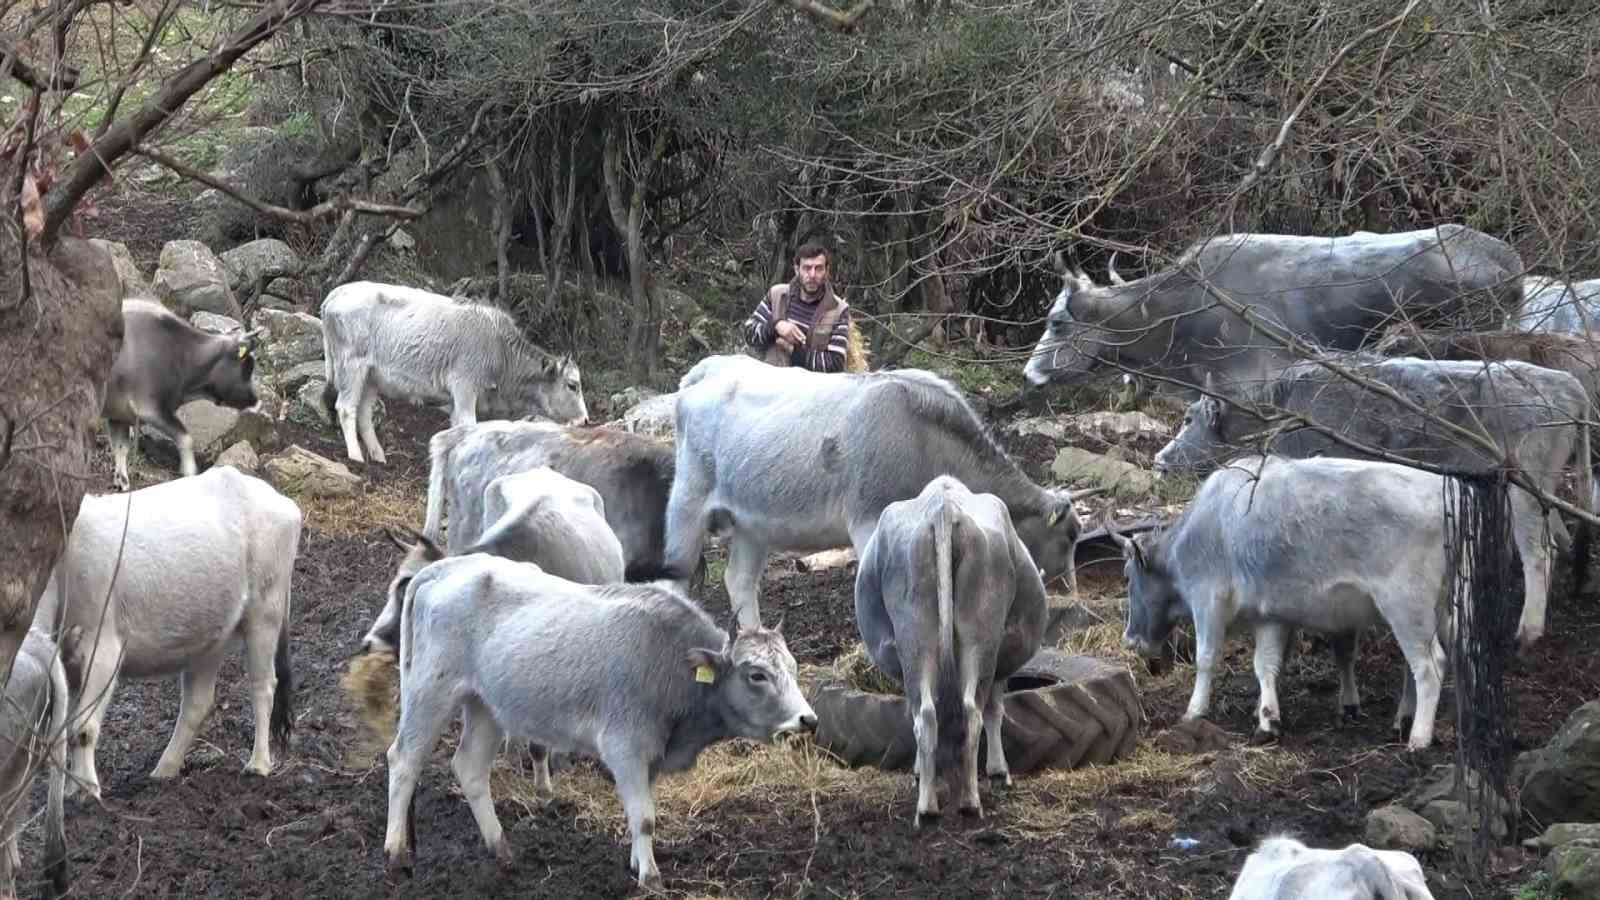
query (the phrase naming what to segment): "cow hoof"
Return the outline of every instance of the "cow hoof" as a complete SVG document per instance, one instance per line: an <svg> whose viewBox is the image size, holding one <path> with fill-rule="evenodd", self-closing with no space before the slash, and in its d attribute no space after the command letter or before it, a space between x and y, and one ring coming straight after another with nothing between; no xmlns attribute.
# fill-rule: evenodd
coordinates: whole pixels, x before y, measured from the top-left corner
<svg viewBox="0 0 1600 900"><path fill-rule="evenodd" d="M648 893L664 893L664 887L663 880L659 873L652 873L650 876L640 879L638 883L639 888Z"/></svg>
<svg viewBox="0 0 1600 900"><path fill-rule="evenodd" d="M270 762L261 764L249 763L242 769L245 774L265 777L270 775L272 767Z"/></svg>
<svg viewBox="0 0 1600 900"><path fill-rule="evenodd" d="M983 819L983 813L981 804L964 804L959 807L959 813L965 817Z"/></svg>
<svg viewBox="0 0 1600 900"><path fill-rule="evenodd" d="M941 818L941 812L937 809L924 811L920 810L914 815L914 827L920 829L925 820L936 820Z"/></svg>
<svg viewBox="0 0 1600 900"><path fill-rule="evenodd" d="M1013 781L1009 771L987 772L993 790L1008 789L1012 787Z"/></svg>
<svg viewBox="0 0 1600 900"><path fill-rule="evenodd" d="M387 869L390 874L403 874L409 877L413 877L413 862L411 853L407 850L389 855L387 862Z"/></svg>
<svg viewBox="0 0 1600 900"><path fill-rule="evenodd" d="M152 771L149 777L153 779L164 780L169 780L177 777L181 771L181 765L174 765L158 764Z"/></svg>
<svg viewBox="0 0 1600 900"><path fill-rule="evenodd" d="M1353 724L1358 723L1364 720L1364 716L1359 705L1344 705L1341 709L1342 718L1345 723Z"/></svg>
<svg viewBox="0 0 1600 900"><path fill-rule="evenodd" d="M1253 746L1261 746L1278 742L1280 735L1277 729L1264 729L1258 728L1252 735L1249 743Z"/></svg>
<svg viewBox="0 0 1600 900"><path fill-rule="evenodd" d="M515 855L508 842L503 836L495 849L494 854L498 865L503 869L512 869L515 865Z"/></svg>

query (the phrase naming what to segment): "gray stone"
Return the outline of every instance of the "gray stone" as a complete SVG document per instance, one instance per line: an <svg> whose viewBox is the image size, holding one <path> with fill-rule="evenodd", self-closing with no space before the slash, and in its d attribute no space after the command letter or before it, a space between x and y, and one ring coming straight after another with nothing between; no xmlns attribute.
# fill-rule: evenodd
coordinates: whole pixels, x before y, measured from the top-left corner
<svg viewBox="0 0 1600 900"><path fill-rule="evenodd" d="M1115 496L1140 497L1149 494L1155 484L1155 474L1133 464L1074 447L1064 447L1058 453L1051 466L1051 472L1056 478L1080 488L1105 487L1112 488Z"/></svg>
<svg viewBox="0 0 1600 900"><path fill-rule="evenodd" d="M1016 436L1042 435L1057 443L1065 442L1068 436L1067 430L1061 422L1049 417L1030 417L1017 420L1010 424L1006 430Z"/></svg>
<svg viewBox="0 0 1600 900"><path fill-rule="evenodd" d="M121 287L124 299L156 299L157 295L138 267L125 244L96 238L89 241L107 251L110 256Z"/></svg>
<svg viewBox="0 0 1600 900"><path fill-rule="evenodd" d="M239 410L215 404L205 399L197 399L180 406L176 414L190 435L197 461L210 461L226 448L240 441L247 441L260 448L271 449L279 442L274 419L261 410ZM177 446L167 435L147 424L142 426L142 433L169 459L177 459Z"/></svg>
<svg viewBox="0 0 1600 900"><path fill-rule="evenodd" d="M323 360L319 359L298 364L271 375L273 383L279 391L291 395L297 394L301 386L311 379L325 380L325 366Z"/></svg>
<svg viewBox="0 0 1600 900"><path fill-rule="evenodd" d="M294 276L302 270L304 265L298 254L283 241L272 238L263 238L248 242L220 254L220 259L227 274L230 287L236 292L245 290L264 269L277 269Z"/></svg>
<svg viewBox="0 0 1600 900"><path fill-rule="evenodd" d="M1366 817L1364 839L1369 846L1380 849L1424 850L1434 848L1438 843L1438 831L1434 824L1416 813L1397 805L1390 805L1371 811Z"/></svg>
<svg viewBox="0 0 1600 900"><path fill-rule="evenodd" d="M1093 435L1109 443L1116 443L1130 439L1166 440L1172 435L1171 429L1163 423L1141 412L1111 412L1099 411L1066 417L1065 424L1081 433Z"/></svg>
<svg viewBox="0 0 1600 900"><path fill-rule="evenodd" d="M335 423L327 414L322 399L322 392L326 383L320 376L304 381L296 394L288 415L290 419L310 427L331 426ZM374 422L376 428L377 417L375 409Z"/></svg>
<svg viewBox="0 0 1600 900"><path fill-rule="evenodd" d="M675 415L676 393L655 396L645 400L624 413L620 420L620 427L627 431L651 437L664 438L672 438L675 433Z"/></svg>
<svg viewBox="0 0 1600 900"><path fill-rule="evenodd" d="M852 549L847 547L822 551L799 558L796 562L796 566L799 571L810 572L846 567L855 561L856 557Z"/></svg>
<svg viewBox="0 0 1600 900"><path fill-rule="evenodd" d="M1552 896L1568 898L1572 900L1579 898L1600 898L1600 849L1577 844L1569 844L1557 848L1546 858L1544 869L1552 876Z"/></svg>
<svg viewBox="0 0 1600 900"><path fill-rule="evenodd" d="M259 458L254 448L247 441L239 441L229 447L218 455L215 466L231 466L244 473L253 475L257 474L259 467Z"/></svg>
<svg viewBox="0 0 1600 900"><path fill-rule="evenodd" d="M240 321L231 317L209 312L202 311L192 314L190 321L197 329L211 334L235 336L242 334L243 327Z"/></svg>
<svg viewBox="0 0 1600 900"><path fill-rule="evenodd" d="M214 312L240 319L242 314L236 299L227 282L227 276L220 261L204 243L190 240L169 241L163 248L153 286L161 301L184 316L200 311Z"/></svg>
<svg viewBox="0 0 1600 900"><path fill-rule="evenodd" d="M1522 841L1524 846L1537 849L1548 849L1575 842L1582 842L1590 846L1600 846L1600 823L1557 823L1550 826L1542 835Z"/></svg>
<svg viewBox="0 0 1600 900"><path fill-rule="evenodd" d="M1476 834L1480 826L1479 813L1457 800L1441 800L1432 800L1420 809L1421 816L1436 826L1445 840L1470 839ZM1493 837L1503 840L1510 834L1503 815L1498 815L1490 818L1490 832Z"/></svg>
<svg viewBox="0 0 1600 900"><path fill-rule="evenodd" d="M661 396L660 392L648 387L640 386L630 386L610 395L608 399L611 409L617 409L628 410L652 398Z"/></svg>
<svg viewBox="0 0 1600 900"><path fill-rule="evenodd" d="M263 368L269 373L283 372L300 364L323 360L323 345L320 319L307 314L269 309L260 309L252 317L252 327L264 330L259 339L257 355Z"/></svg>
<svg viewBox="0 0 1600 900"><path fill-rule="evenodd" d="M267 460L262 469L266 480L279 490L292 497L334 497L355 495L360 489L363 481L342 463L327 459L298 445L292 445L284 452Z"/></svg>
<svg viewBox="0 0 1600 900"><path fill-rule="evenodd" d="M1575 710L1548 744L1525 762L1519 760L1519 769L1524 770L1520 798L1523 810L1538 823L1600 821L1600 701L1591 701Z"/></svg>

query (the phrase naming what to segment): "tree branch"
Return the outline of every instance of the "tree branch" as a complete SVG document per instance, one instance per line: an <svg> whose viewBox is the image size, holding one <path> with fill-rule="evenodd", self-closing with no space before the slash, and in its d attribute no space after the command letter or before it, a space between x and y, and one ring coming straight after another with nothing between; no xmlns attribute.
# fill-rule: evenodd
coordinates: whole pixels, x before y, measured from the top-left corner
<svg viewBox="0 0 1600 900"><path fill-rule="evenodd" d="M787 5L841 31L851 30L860 18L875 5L875 0L861 0L854 7L847 11L841 11L825 5L817 0L781 0Z"/></svg>
<svg viewBox="0 0 1600 900"><path fill-rule="evenodd" d="M8 41L0 40L0 56L8 56L12 59L11 77L31 88L40 92L70 90L76 87L80 74L77 69L62 62L50 72L43 72L36 66L23 59L16 48Z"/></svg>
<svg viewBox="0 0 1600 900"><path fill-rule="evenodd" d="M222 47L209 56L192 63L170 76L140 109L108 130L84 153L77 158L65 177L44 198L45 220L41 241L47 247L53 243L61 228L83 197L104 178L118 161L168 121L190 98L256 46L273 36L283 26L321 5L326 0L278 0L230 35Z"/></svg>
<svg viewBox="0 0 1600 900"><path fill-rule="evenodd" d="M301 224L311 224L347 211L368 215L384 216L409 220L420 217L423 212L412 207L385 204L342 196L317 204L305 210L296 210L268 203L247 195L217 179L155 150L141 145L133 148L131 152L152 160L183 177L212 187L264 215Z"/></svg>

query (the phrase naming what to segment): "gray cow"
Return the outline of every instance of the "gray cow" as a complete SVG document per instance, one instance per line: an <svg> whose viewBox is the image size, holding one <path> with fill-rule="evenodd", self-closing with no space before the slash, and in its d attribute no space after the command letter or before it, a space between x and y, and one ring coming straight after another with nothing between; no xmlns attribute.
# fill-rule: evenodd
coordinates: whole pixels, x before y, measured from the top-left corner
<svg viewBox="0 0 1600 900"><path fill-rule="evenodd" d="M682 595L658 585L580 586L542 572L535 566L478 553L436 562L417 575L406 591L400 647L401 711L395 739L388 752L389 794L385 851L391 868L408 868L414 843L410 811L419 774L450 719L461 710L465 721L452 767L487 847L506 865L513 855L494 810L489 781L490 766L504 737L526 739L559 752L580 752L598 757L612 775L628 819L632 845L630 859L641 886L660 885L653 849L655 818L654 785L658 775L689 769L706 746L734 736L767 742L781 734L815 729L816 717L797 685L795 662L779 630L742 630L731 639L705 612Z"/></svg>
<svg viewBox="0 0 1600 900"><path fill-rule="evenodd" d="M223 406L243 409L255 406L259 400L252 384L254 331L237 338L202 332L153 301L125 300L122 305L124 336L106 384L102 408L115 461L114 486L122 492L131 487L127 463L130 448L136 443L139 423L149 423L171 437L179 448L181 475L190 476L197 472L192 438L175 413L187 401L203 397Z"/></svg>
<svg viewBox="0 0 1600 900"><path fill-rule="evenodd" d="M448 549L454 555L476 542L491 520L485 516L485 499L489 483L502 476L545 465L600 492L606 519L623 547L627 581L644 580L662 572L665 513L674 473L673 444L609 427L576 427L536 421L494 421L454 427L434 434L429 444L431 462L424 534L437 542L442 538L445 513L449 514Z"/></svg>
<svg viewBox="0 0 1600 900"><path fill-rule="evenodd" d="M1507 318L1506 328L1519 331L1585 335L1592 331L1600 331L1600 279L1570 282L1544 276L1529 276L1524 279L1525 302L1518 314Z"/></svg>
<svg viewBox="0 0 1600 900"><path fill-rule="evenodd" d="M1047 329L1023 370L1029 386L1077 382L1122 366L1198 387L1210 373L1224 392L1265 380L1294 359L1210 295L1213 288L1248 306L1266 321L1328 349L1355 350L1391 321L1489 325L1520 309L1522 260L1508 244L1458 224L1431 229L1384 235L1360 233L1342 237L1311 237L1265 234L1232 234L1197 243L1186 250L1173 268L1112 286L1096 286L1082 273L1069 274L1048 316Z"/></svg>
<svg viewBox="0 0 1600 900"><path fill-rule="evenodd" d="M913 499L888 503L864 549L856 578L855 617L865 646L877 667L903 684L917 742L918 803L914 822L939 813L934 780L937 770L948 772L953 794L958 793L952 763L960 762L959 809L982 816L977 764L980 733L988 733L987 775L1011 783L1001 738L1004 690L995 689L1037 652L1045 624L1046 590L1031 555L1018 537L1005 505L993 494L974 494L953 477L938 477Z"/></svg>
<svg viewBox="0 0 1600 900"><path fill-rule="evenodd" d="M20 865L18 833L26 818L20 815L37 772L47 771L47 799L43 869L47 877L44 896L55 897L67 892L68 874L64 826L65 757L70 699L65 673L56 644L42 629L31 628L23 641L6 685L0 711L0 844L0 896L15 898L15 874Z"/></svg>
<svg viewBox="0 0 1600 900"><path fill-rule="evenodd" d="M268 734L281 752L292 729L292 683L288 639L290 584L302 523L299 507L265 482L223 465L202 474L119 495L85 497L63 554L40 601L34 624L77 641L63 662L75 687L73 774L92 796L101 796L94 757L102 720L119 677L146 678L180 674L181 708L171 739L150 776L159 780L178 776L184 757L214 705L215 684L227 650L236 642L243 642L255 716L255 740L246 771L266 776L273 766Z"/></svg>
<svg viewBox="0 0 1600 900"><path fill-rule="evenodd" d="M386 461L372 425L372 405L378 396L451 404L451 426L474 423L480 416L503 419L535 413L563 423L587 419L578 366L570 358L554 359L526 341L509 314L492 306L459 301L419 289L370 282L350 282L331 291L321 309L327 384L322 397L330 418L340 422L350 460L364 461L362 446L373 463Z"/></svg>
<svg viewBox="0 0 1600 900"><path fill-rule="evenodd" d="M711 528L729 528L732 533L725 581L737 619L745 628L759 624L759 580L770 550L815 551L850 545L860 557L887 504L917 496L934 477L950 474L975 491L996 494L1006 505L1019 535L1048 580L1070 573L1080 522L1068 492L1048 490L1032 482L995 443L959 390L930 372L911 370L845 375L775 368L744 356L705 359L682 378L677 400L677 464L667 516L667 567L681 576L691 569Z"/></svg>
<svg viewBox="0 0 1600 900"><path fill-rule="evenodd" d="M1383 359L1366 354L1343 354L1324 357L1390 388L1436 416L1509 450L1527 475L1553 495L1567 466L1573 465L1579 478L1578 501L1587 506L1593 494L1590 482L1589 400L1582 384L1567 373L1519 362L1459 362L1409 358ZM1416 461L1464 469L1487 469L1493 461L1483 450L1467 446L1440 424L1369 391L1311 360L1287 367L1278 379L1248 396L1251 404L1264 414L1280 410L1302 415L1349 439ZM1221 458L1244 449L1242 437L1267 430L1262 419L1248 410L1206 396L1190 405L1178 434L1154 458L1157 471L1209 471ZM1552 562L1540 506L1531 494L1515 488L1510 493L1515 535L1523 566L1526 596L1517 636L1526 648L1543 635ZM1318 455L1365 458L1363 454L1312 428L1290 428L1257 448L1298 459ZM1554 510L1548 514L1549 528L1565 542L1567 531Z"/></svg>
<svg viewBox="0 0 1600 900"><path fill-rule="evenodd" d="M1420 864L1412 854L1395 850L1374 850L1362 844L1352 844L1340 849L1314 849L1293 838L1278 836L1265 839L1248 858L1229 896L1229 900L1433 900Z"/></svg>
<svg viewBox="0 0 1600 900"><path fill-rule="evenodd" d="M490 523L470 545L452 548L450 555L488 553L515 561L533 563L549 574L582 584L622 583L625 572L622 546L605 519L603 500L594 488L568 478L544 466L494 479L485 491L485 504ZM419 535L416 546L395 541L407 552L390 587L385 606L362 642L367 652L392 651L398 638L400 603L405 583L426 565L446 556L427 536Z"/></svg>
<svg viewBox="0 0 1600 900"><path fill-rule="evenodd" d="M1129 595L1124 644L1143 655L1154 656L1180 619L1193 619L1196 639L1196 680L1184 721L1201 718L1208 712L1212 685L1232 623L1249 623L1256 636L1254 669L1260 684L1257 737L1277 736L1280 719L1276 682L1291 629L1303 628L1331 635L1340 673L1339 702L1348 714L1360 707L1354 669L1359 633L1383 620L1391 627L1410 669L1396 716L1396 729L1414 713L1408 747L1419 750L1431 744L1444 663L1441 637L1448 606L1444 477L1397 464L1334 458L1296 460L1260 456L1236 460L1209 476L1175 525L1129 539L1117 535L1125 556Z"/></svg>

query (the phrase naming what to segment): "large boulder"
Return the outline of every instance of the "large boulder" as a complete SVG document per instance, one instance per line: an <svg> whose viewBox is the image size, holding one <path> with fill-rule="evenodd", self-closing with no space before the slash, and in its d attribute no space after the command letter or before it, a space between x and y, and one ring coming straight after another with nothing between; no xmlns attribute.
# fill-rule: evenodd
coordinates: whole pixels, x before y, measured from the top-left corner
<svg viewBox="0 0 1600 900"><path fill-rule="evenodd" d="M296 277L303 271L304 263L297 253L284 242L273 238L263 238L245 243L219 255L228 277L230 287L238 294L245 294L251 289L256 278L264 271L275 271L285 276ZM263 294L292 294L285 298L292 301L298 299L299 291L284 291L278 288L269 280Z"/></svg>
<svg viewBox="0 0 1600 900"><path fill-rule="evenodd" d="M206 399L195 399L179 407L177 417L189 433L197 461L203 464L212 461L225 449L244 440L261 449L273 449L279 441L275 421L270 413L258 409L240 410L218 405ZM175 443L164 433L147 424L142 426L142 433L150 442L152 452L173 463L179 458Z"/></svg>
<svg viewBox="0 0 1600 900"><path fill-rule="evenodd" d="M620 427L627 431L655 438L672 438L675 433L675 417L676 393L655 396L645 400L627 411L620 419Z"/></svg>
<svg viewBox="0 0 1600 900"><path fill-rule="evenodd" d="M1134 464L1074 447L1065 447L1060 449L1051 466L1051 472L1057 478L1083 488L1103 487L1111 489L1116 496L1142 498L1153 489L1157 478L1153 473Z"/></svg>
<svg viewBox="0 0 1600 900"><path fill-rule="evenodd" d="M286 395L295 395L306 382L315 379L325 383L325 366L323 360L320 358L316 360L300 363L283 370L272 373L271 377L278 390Z"/></svg>
<svg viewBox="0 0 1600 900"><path fill-rule="evenodd" d="M320 319L307 314L269 309L263 309L256 312L252 319L253 327L264 330L259 340L257 355L261 366L270 374L284 372L304 363L319 362L323 359L323 345Z"/></svg>
<svg viewBox="0 0 1600 900"><path fill-rule="evenodd" d="M295 498L352 496L360 490L363 481L342 463L327 459L298 445L292 445L280 455L268 459L262 468L265 480L284 493Z"/></svg>
<svg viewBox="0 0 1600 900"><path fill-rule="evenodd" d="M215 466L231 466L243 473L253 475L257 474L259 470L259 458L254 448L247 441L238 441L219 454Z"/></svg>
<svg viewBox="0 0 1600 900"><path fill-rule="evenodd" d="M1551 877L1551 896L1569 898L1600 898L1600 848L1579 844L1568 844L1554 849L1545 862L1545 870Z"/></svg>
<svg viewBox="0 0 1600 900"><path fill-rule="evenodd" d="M1548 744L1518 767L1523 770L1520 799L1524 812L1543 825L1565 822L1600 821L1600 701L1591 701L1575 710Z"/></svg>
<svg viewBox="0 0 1600 900"><path fill-rule="evenodd" d="M161 301L185 317L201 310L243 319L242 312L228 283L226 273L220 261L204 243L190 240L168 241L162 249L153 287Z"/></svg>
<svg viewBox="0 0 1600 900"><path fill-rule="evenodd" d="M197 312L191 318L191 324L197 329L212 334L234 336L242 334L243 330L242 322L231 317L208 312Z"/></svg>
<svg viewBox="0 0 1600 900"><path fill-rule="evenodd" d="M1433 823L1414 812L1398 805L1389 805L1371 811L1366 818L1364 840L1369 846L1380 849L1419 850L1429 850L1435 848L1438 842L1437 828Z"/></svg>
<svg viewBox="0 0 1600 900"><path fill-rule="evenodd" d="M107 251L111 258L117 277L122 289L123 299L156 299L157 295L133 259L126 245L122 243L100 239L90 239L88 242Z"/></svg>

